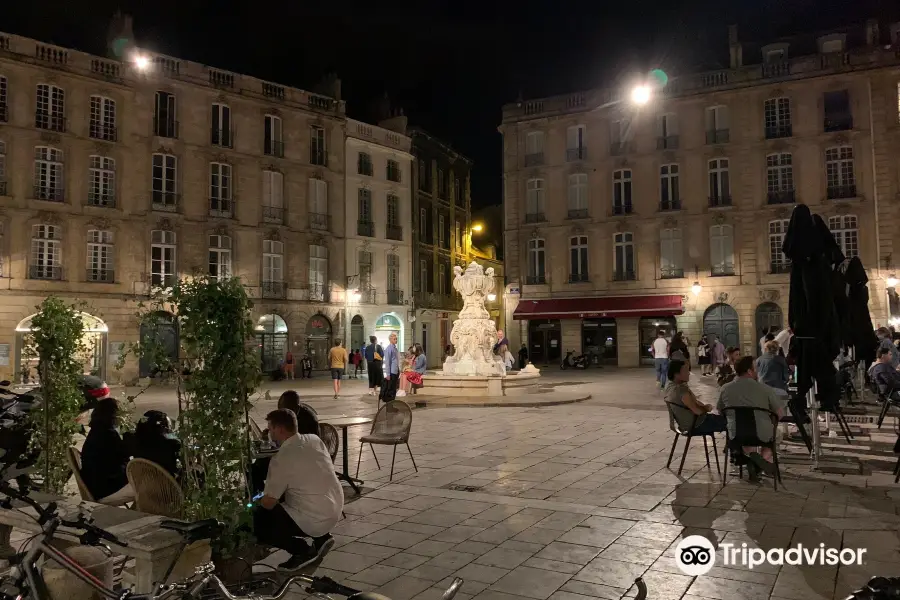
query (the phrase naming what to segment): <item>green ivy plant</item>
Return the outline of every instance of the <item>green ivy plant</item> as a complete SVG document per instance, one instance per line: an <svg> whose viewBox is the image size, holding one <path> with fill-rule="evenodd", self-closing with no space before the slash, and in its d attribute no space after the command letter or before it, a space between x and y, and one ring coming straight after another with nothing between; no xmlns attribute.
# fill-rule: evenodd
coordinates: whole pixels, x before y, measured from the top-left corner
<svg viewBox="0 0 900 600"><path fill-rule="evenodd" d="M31 447L41 453L39 464L42 471L45 491L61 494L71 474L67 462L67 451L74 443L74 437L80 429L77 421L83 401L82 382L84 359L89 351L83 341L85 328L80 305L71 305L54 296L48 296L37 308L37 312L32 319L32 327L25 337L25 347L29 348L38 361L37 371L41 386L41 400L28 414L34 433L31 438Z"/></svg>
<svg viewBox="0 0 900 600"><path fill-rule="evenodd" d="M215 550L220 557L234 556L247 540L250 516L247 504L250 492L247 476L250 458L249 415L251 404L249 398L261 380L260 362L254 340L251 316L252 302L238 278L220 279L204 276L179 281L167 293L156 296L142 306L138 316L145 325L143 338L125 350L154 365L163 373L172 373L177 384L179 411L177 423L183 450L182 463L186 467L182 485L185 496L185 519L217 518L227 524L227 530L216 542ZM176 313L183 361L169 357L156 336L162 311Z"/></svg>

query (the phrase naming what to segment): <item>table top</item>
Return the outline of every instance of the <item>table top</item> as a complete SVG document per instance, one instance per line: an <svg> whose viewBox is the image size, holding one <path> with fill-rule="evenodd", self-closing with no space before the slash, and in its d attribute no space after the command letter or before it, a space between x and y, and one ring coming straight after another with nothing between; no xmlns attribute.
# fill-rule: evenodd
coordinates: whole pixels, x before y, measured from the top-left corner
<svg viewBox="0 0 900 600"><path fill-rule="evenodd" d="M320 422L325 422L335 427L345 428L346 427L365 424L374 422L372 417L342 417L335 419L327 419L320 418Z"/></svg>

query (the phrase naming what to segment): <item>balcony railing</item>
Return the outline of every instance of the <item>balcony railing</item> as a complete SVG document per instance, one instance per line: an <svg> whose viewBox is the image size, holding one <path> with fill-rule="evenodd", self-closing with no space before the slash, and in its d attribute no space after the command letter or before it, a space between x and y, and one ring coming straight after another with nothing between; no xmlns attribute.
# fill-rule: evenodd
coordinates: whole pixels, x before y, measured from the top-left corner
<svg viewBox="0 0 900 600"><path fill-rule="evenodd" d="M115 195L111 193L95 192L88 192L88 205L93 206L109 208L114 208L116 205L116 200Z"/></svg>
<svg viewBox="0 0 900 600"><path fill-rule="evenodd" d="M0 181L0 196L7 196L8 194L8 185L6 181Z"/></svg>
<svg viewBox="0 0 900 600"><path fill-rule="evenodd" d="M845 115L834 115L825 117L823 125L824 132L831 132L851 130L853 129L853 120L852 115L847 114Z"/></svg>
<svg viewBox="0 0 900 600"><path fill-rule="evenodd" d="M222 129L211 128L210 133L210 143L215 146L233 149L235 140L235 131L233 127L230 127Z"/></svg>
<svg viewBox="0 0 900 600"><path fill-rule="evenodd" d="M566 157L568 162L573 162L577 161L586 160L587 154L586 147L581 146L583 147L567 148L566 153Z"/></svg>
<svg viewBox="0 0 900 600"><path fill-rule="evenodd" d="M35 115L35 124L36 128L62 133L66 131L66 118L61 115L38 110Z"/></svg>
<svg viewBox="0 0 900 600"><path fill-rule="evenodd" d="M791 262L771 262L770 265L770 274L785 274L790 273L791 269Z"/></svg>
<svg viewBox="0 0 900 600"><path fill-rule="evenodd" d="M155 190L151 192L151 200L153 210L172 212L177 212L180 202L180 194L172 192L166 192Z"/></svg>
<svg viewBox="0 0 900 600"><path fill-rule="evenodd" d="M156 273L158 274L151 274L150 281L151 288L160 289L169 289L175 286L177 282L177 275L173 273L162 274Z"/></svg>
<svg viewBox="0 0 900 600"><path fill-rule="evenodd" d="M546 276L542 274L540 275L526 275L526 284L531 285L541 285L546 284Z"/></svg>
<svg viewBox="0 0 900 600"><path fill-rule="evenodd" d="M276 140L265 138L264 141L264 154L270 156L281 158L284 158L284 142L280 140Z"/></svg>
<svg viewBox="0 0 900 600"><path fill-rule="evenodd" d="M849 185L833 186L829 186L827 189L827 199L832 200L857 198L857 190L855 184L847 184Z"/></svg>
<svg viewBox="0 0 900 600"><path fill-rule="evenodd" d="M713 265L711 268L711 276L715 277L730 276L735 275L734 265L727 265Z"/></svg>
<svg viewBox="0 0 900 600"><path fill-rule="evenodd" d="M614 156L618 156L630 153L634 151L633 144L630 142L612 142L610 145L610 155Z"/></svg>
<svg viewBox="0 0 900 600"><path fill-rule="evenodd" d="M632 214L633 210L633 207L631 203L627 203L623 204L614 204L612 208L612 215L625 215Z"/></svg>
<svg viewBox="0 0 900 600"><path fill-rule="evenodd" d="M234 216L234 206L233 199L211 198L209 200L209 208L208 213L210 217L230 219Z"/></svg>
<svg viewBox="0 0 900 600"><path fill-rule="evenodd" d="M156 137L171 138L176 140L179 136L179 122L175 120L167 118L160 119L159 117L154 117L153 128L153 132Z"/></svg>
<svg viewBox="0 0 900 600"><path fill-rule="evenodd" d="M392 240L402 241L403 237L403 230L402 226L394 225L386 225L385 232L385 238Z"/></svg>
<svg viewBox="0 0 900 600"><path fill-rule="evenodd" d="M115 274L113 269L96 269L88 268L86 271L86 281L91 282L98 282L111 283L115 281Z"/></svg>
<svg viewBox="0 0 900 600"><path fill-rule="evenodd" d="M729 143L730 139L730 129L718 129L716 130L707 130L706 135L706 144L722 144Z"/></svg>
<svg viewBox="0 0 900 600"><path fill-rule="evenodd" d="M58 266L36 265L30 265L29 272L29 279L48 280L62 280L62 267Z"/></svg>
<svg viewBox="0 0 900 600"><path fill-rule="evenodd" d="M732 206L732 199L730 195L717 195L708 197L709 207L714 208L719 208L728 207Z"/></svg>
<svg viewBox="0 0 900 600"><path fill-rule="evenodd" d="M317 302L326 302L330 301L330 288L327 284L321 283L310 283L305 286L307 300Z"/></svg>
<svg viewBox="0 0 900 600"><path fill-rule="evenodd" d="M542 212L537 212L533 213L525 213L525 223L537 223L546 221L545 214Z"/></svg>
<svg viewBox="0 0 900 600"><path fill-rule="evenodd" d="M775 139L788 137L792 137L792 125L788 124L784 125L769 126L765 127L765 139Z"/></svg>
<svg viewBox="0 0 900 600"><path fill-rule="evenodd" d="M64 202L65 198L64 188L60 187L40 185L35 185L33 188L33 198L53 202Z"/></svg>
<svg viewBox="0 0 900 600"><path fill-rule="evenodd" d="M524 161L525 167L529 167L544 164L544 156L543 151L538 153L525 154Z"/></svg>
<svg viewBox="0 0 900 600"><path fill-rule="evenodd" d="M389 289L387 292L387 303L391 305L402 305L404 302L404 294L403 290L398 290Z"/></svg>
<svg viewBox="0 0 900 600"><path fill-rule="evenodd" d="M311 229L321 230L325 231L329 230L329 215L322 213L309 213L309 225Z"/></svg>
<svg viewBox="0 0 900 600"><path fill-rule="evenodd" d="M684 268L662 268L660 271L660 279L679 279L684 277Z"/></svg>
<svg viewBox="0 0 900 600"><path fill-rule="evenodd" d="M622 271L616 270L613 275L613 281L632 281L636 280L636 273L633 271Z"/></svg>
<svg viewBox="0 0 900 600"><path fill-rule="evenodd" d="M589 281L589 277L588 273L569 273L569 283L580 283Z"/></svg>
<svg viewBox="0 0 900 600"><path fill-rule="evenodd" d="M315 148L311 148L310 155L310 164L318 166L327 166L327 155L324 149Z"/></svg>
<svg viewBox="0 0 900 600"><path fill-rule="evenodd" d="M360 297L359 302L362 304L377 304L377 296L376 289L372 287L366 287L358 289L358 293Z"/></svg>
<svg viewBox="0 0 900 600"><path fill-rule="evenodd" d="M790 75L791 71L791 62L787 60L777 60L768 62L762 65L762 71L763 77L769 78L772 77L782 77Z"/></svg>
<svg viewBox="0 0 900 600"><path fill-rule="evenodd" d="M89 125L89 136L94 139L105 141L113 142L117 141L117 128L113 125L106 124L94 121L91 121Z"/></svg>
<svg viewBox="0 0 900 600"><path fill-rule="evenodd" d="M673 200L669 201L661 202L659 209L661 212L672 211L676 211L681 209L681 205L680 200Z"/></svg>
<svg viewBox="0 0 900 600"><path fill-rule="evenodd" d="M578 209L568 209L567 216L568 219L578 219L587 218L589 215L587 208L582 208Z"/></svg>
<svg viewBox="0 0 900 600"><path fill-rule="evenodd" d="M357 235L362 236L370 237L374 237L375 233L374 222L366 220L359 220L357 227Z"/></svg>
<svg viewBox="0 0 900 600"><path fill-rule="evenodd" d="M673 150L678 148L679 144L679 135L671 135L667 136L657 136L657 150Z"/></svg>
<svg viewBox="0 0 900 600"><path fill-rule="evenodd" d="M287 286L285 282L281 281L261 281L261 297L265 299L284 299L286 296L286 292Z"/></svg>
<svg viewBox="0 0 900 600"><path fill-rule="evenodd" d="M795 190L792 189L785 190L769 191L767 194L767 204L773 205L784 204L790 204L795 203Z"/></svg>
<svg viewBox="0 0 900 600"><path fill-rule="evenodd" d="M264 222L278 224L283 224L285 212L283 207L262 206L262 216Z"/></svg>
<svg viewBox="0 0 900 600"><path fill-rule="evenodd" d="M5 104L0 104L0 122L7 122L8 120L8 109L6 104L4 103Z"/></svg>

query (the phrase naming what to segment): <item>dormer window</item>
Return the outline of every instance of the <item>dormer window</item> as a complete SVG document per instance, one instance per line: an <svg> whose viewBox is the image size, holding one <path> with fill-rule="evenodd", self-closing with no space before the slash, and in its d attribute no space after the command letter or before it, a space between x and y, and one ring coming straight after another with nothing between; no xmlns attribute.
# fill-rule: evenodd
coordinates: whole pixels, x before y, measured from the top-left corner
<svg viewBox="0 0 900 600"><path fill-rule="evenodd" d="M789 43L774 43L763 46L761 50L764 63L768 64L782 62L788 60L788 53Z"/></svg>
<svg viewBox="0 0 900 600"><path fill-rule="evenodd" d="M821 52L824 54L835 53L839 53L843 51L843 44L842 40L837 39L835 40L831 40L823 41L821 48Z"/></svg>

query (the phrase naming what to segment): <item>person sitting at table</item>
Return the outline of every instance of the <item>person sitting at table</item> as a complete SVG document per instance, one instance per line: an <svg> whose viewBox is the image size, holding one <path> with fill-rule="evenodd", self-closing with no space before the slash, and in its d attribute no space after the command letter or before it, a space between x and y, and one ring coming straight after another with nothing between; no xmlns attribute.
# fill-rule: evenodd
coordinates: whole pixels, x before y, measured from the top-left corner
<svg viewBox="0 0 900 600"><path fill-rule="evenodd" d="M277 409L287 409L293 412L298 419L298 433L318 435L319 431L318 422L315 411L307 404L300 402L300 395L294 390L287 390L278 398ZM265 456L255 459L251 466L251 480L254 493L262 492L271 459ZM278 442L272 439L267 428L262 433L264 441L274 442L277 448Z"/></svg>
<svg viewBox="0 0 900 600"><path fill-rule="evenodd" d="M123 438L133 458L141 458L151 461L163 468L177 479L181 472L181 442L172 432L169 418L164 412L155 410L148 410L138 422L133 433L126 433Z"/></svg>
<svg viewBox="0 0 900 600"><path fill-rule="evenodd" d="M674 406L670 413L670 423L673 418L681 431L689 431L694 435L704 435L725 431L725 419L721 415L712 413L713 409L711 405L700 402L688 385L690 378L690 364L686 361L676 359L670 360L667 374L669 382L665 390L665 401Z"/></svg>
<svg viewBox="0 0 900 600"><path fill-rule="evenodd" d="M279 409L269 413L266 417L270 434L281 445L278 453L271 459L263 495L253 511L254 534L260 543L288 551L292 556L278 567L284 571L295 571L321 559L334 546L334 539L330 533L340 518L343 508L343 492L334 470L330 454L321 439L316 435L298 433L298 418L291 410ZM304 414L303 420L308 423L316 421L316 416L302 406L299 411ZM311 544L304 538L311 538Z"/></svg>
<svg viewBox="0 0 900 600"><path fill-rule="evenodd" d="M82 448L82 463L81 474L84 482L93 497L101 504L120 505L134 499L134 494L126 475L126 466L130 459L130 453L117 429L118 403L115 398L109 397L98 401L92 412L89 425L90 429Z"/></svg>
<svg viewBox="0 0 900 600"><path fill-rule="evenodd" d="M876 362L870 368L868 372L870 378L876 385L880 394L886 397L890 393L894 398L898 398L898 392L900 392L900 372L893 366L892 361L893 355L890 349L886 347L878 347Z"/></svg>

